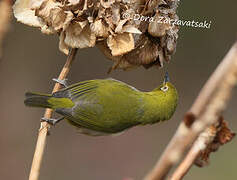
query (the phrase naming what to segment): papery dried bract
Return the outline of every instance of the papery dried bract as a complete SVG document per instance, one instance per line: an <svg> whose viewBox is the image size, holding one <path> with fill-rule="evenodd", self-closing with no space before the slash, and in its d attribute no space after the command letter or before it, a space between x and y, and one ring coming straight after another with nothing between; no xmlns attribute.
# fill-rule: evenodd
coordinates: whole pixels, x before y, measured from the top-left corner
<svg viewBox="0 0 237 180"><path fill-rule="evenodd" d="M212 142L209 144L207 146L199 155L195 162L195 165L202 167L208 165L209 161L210 154L217 151L220 147L229 142L234 138L236 134L233 132L231 130L228 126L227 122L224 120L222 116L219 119L219 124L217 127L213 125L213 126L209 128L210 133L215 134L215 135Z"/></svg>
<svg viewBox="0 0 237 180"><path fill-rule="evenodd" d="M36 16L37 16L43 19L44 22L55 30L56 32L62 29L63 30L65 30L68 26L73 18L73 15L71 11L65 11L63 10L63 6L61 3L53 1L54 0L44 0L41 5L37 8L36 8L35 12Z"/></svg>
<svg viewBox="0 0 237 180"><path fill-rule="evenodd" d="M109 27L105 25L102 21L102 19L98 19L100 20L96 20L93 24L92 22L90 26L91 27L91 31L98 37L100 37L107 38L109 35Z"/></svg>
<svg viewBox="0 0 237 180"><path fill-rule="evenodd" d="M111 35L110 35L107 41L108 47L110 48L112 56L119 56L129 52L134 49L134 41L133 37L131 33L124 33L113 36Z"/></svg>
<svg viewBox="0 0 237 180"><path fill-rule="evenodd" d="M79 23L74 23L76 24L71 24L67 30L66 31L65 44L73 48L86 48L95 46L96 41L96 37L94 33L91 30L88 24L83 28L79 27L80 26Z"/></svg>
<svg viewBox="0 0 237 180"><path fill-rule="evenodd" d="M15 4L13 6L13 11L15 16L17 20L18 21L27 25L33 26L36 27L42 27L46 24L44 23L43 23L39 17L35 16L35 11L31 9L31 4L32 6L31 0L16 0Z"/></svg>
<svg viewBox="0 0 237 180"><path fill-rule="evenodd" d="M64 40L65 40L65 32L61 32L60 34L59 41L59 47L60 51L61 51L67 55L69 54L69 51L70 47L66 44Z"/></svg>
<svg viewBox="0 0 237 180"><path fill-rule="evenodd" d="M171 25L167 23L162 22L160 19L164 19L164 17L160 16L158 12L154 17L154 21L150 22L148 28L148 30L149 34L150 34L155 37L161 37L165 35L167 30L168 30L172 27L170 27ZM158 22L161 21L160 23Z"/></svg>

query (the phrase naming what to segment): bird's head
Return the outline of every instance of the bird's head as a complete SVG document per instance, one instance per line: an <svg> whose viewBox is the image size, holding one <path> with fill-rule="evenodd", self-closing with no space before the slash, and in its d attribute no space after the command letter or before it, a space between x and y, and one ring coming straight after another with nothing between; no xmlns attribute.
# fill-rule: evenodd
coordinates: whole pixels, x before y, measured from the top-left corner
<svg viewBox="0 0 237 180"><path fill-rule="evenodd" d="M161 93L162 95L169 96L173 96L177 97L178 95L178 94L175 87L174 86L170 81L169 75L168 72L166 72L163 82L159 87L154 90L155 91Z"/></svg>
<svg viewBox="0 0 237 180"><path fill-rule="evenodd" d="M159 115L160 120L167 120L171 118L176 109L178 102L178 94L175 87L170 81L170 79L168 73L166 73L165 76L164 80L160 86L152 91L150 94L153 95L153 99L156 101L152 103L157 103L157 107L161 107L161 109L160 110L156 109L154 113L158 113Z"/></svg>

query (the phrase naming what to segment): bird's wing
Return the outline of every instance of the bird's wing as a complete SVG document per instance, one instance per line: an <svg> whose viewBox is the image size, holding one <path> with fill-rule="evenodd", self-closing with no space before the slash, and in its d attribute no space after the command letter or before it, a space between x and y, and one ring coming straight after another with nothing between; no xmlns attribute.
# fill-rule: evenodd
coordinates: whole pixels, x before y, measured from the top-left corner
<svg viewBox="0 0 237 180"><path fill-rule="evenodd" d="M98 83L96 83L96 80L87 80L89 81L85 81L73 84L74 85L69 86L58 91L53 94L53 97L66 97L72 99L70 100L74 100L79 97L85 94L88 94L89 92L93 92L92 90L97 88L98 87Z"/></svg>

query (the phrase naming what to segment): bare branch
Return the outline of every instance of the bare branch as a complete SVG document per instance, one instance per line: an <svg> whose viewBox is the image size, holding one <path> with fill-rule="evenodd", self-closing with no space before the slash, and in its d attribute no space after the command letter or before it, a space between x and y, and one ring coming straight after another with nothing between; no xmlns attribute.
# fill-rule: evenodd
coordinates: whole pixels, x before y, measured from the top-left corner
<svg viewBox="0 0 237 180"><path fill-rule="evenodd" d="M216 152L219 148L221 146L227 143L233 139L235 135L228 126L227 122L226 122L222 116L221 115L218 119L217 123L209 127L199 135L199 136L188 153L185 158L174 172L170 179L171 180L181 180L187 173L193 164L198 165L196 166L202 167L208 164L209 157L212 152Z"/></svg>
<svg viewBox="0 0 237 180"><path fill-rule="evenodd" d="M50 125L46 122L41 122L41 126L39 130L38 138L36 146L32 164L30 173L29 178L29 180L37 180L39 179L40 169L44 152L44 151L46 144L46 139L48 131L50 127ZM77 49L72 49L69 54L65 64L58 78L58 79L62 80L66 78L67 74L68 74L71 67L73 61L77 52ZM45 118L49 118L52 116L53 110L51 109L46 109L44 116ZM58 91L61 87L62 86L58 83L56 83L53 89L52 93Z"/></svg>
<svg viewBox="0 0 237 180"><path fill-rule="evenodd" d="M0 59L2 56L2 46L4 38L8 30L10 25L10 21L12 17L12 9L11 4L12 6L12 1L10 0L2 0L0 3L0 18L1 16L0 21Z"/></svg>
<svg viewBox="0 0 237 180"><path fill-rule="evenodd" d="M145 180L160 180L165 178L170 170L183 156L190 146L201 132L211 125L217 123L218 118L224 110L229 99L233 88L236 83L237 79L237 43L235 43L223 60L212 75L205 85L194 103L185 117L184 121L181 123L172 139L165 150L160 159L157 163L153 169L145 178Z"/></svg>
<svg viewBox="0 0 237 180"><path fill-rule="evenodd" d="M202 150L206 148L208 144L212 142L217 132L216 130L217 129L212 126L211 127L206 129L205 131L201 133L190 150L185 158L175 171L169 180L180 180L184 177L200 154Z"/></svg>

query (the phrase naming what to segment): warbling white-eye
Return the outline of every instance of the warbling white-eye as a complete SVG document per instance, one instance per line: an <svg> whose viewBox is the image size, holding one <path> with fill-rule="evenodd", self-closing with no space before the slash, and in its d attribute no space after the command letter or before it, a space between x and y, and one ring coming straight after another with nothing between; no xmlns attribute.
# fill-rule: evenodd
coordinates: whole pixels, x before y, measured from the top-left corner
<svg viewBox="0 0 237 180"><path fill-rule="evenodd" d="M112 79L102 79L90 80L77 83L64 88L52 94L46 94L27 92L25 101L24 102L26 106L49 108L53 109L59 114L63 116L63 118L57 119L42 119L52 124L55 124L64 118L72 125L78 127L81 133L92 135L105 135L118 133L137 125L142 125L151 124L170 119L174 113L176 109L178 98L178 94L174 86L169 81L168 73L166 73L164 82L157 88L149 92L142 92L131 86L119 81Z"/></svg>

